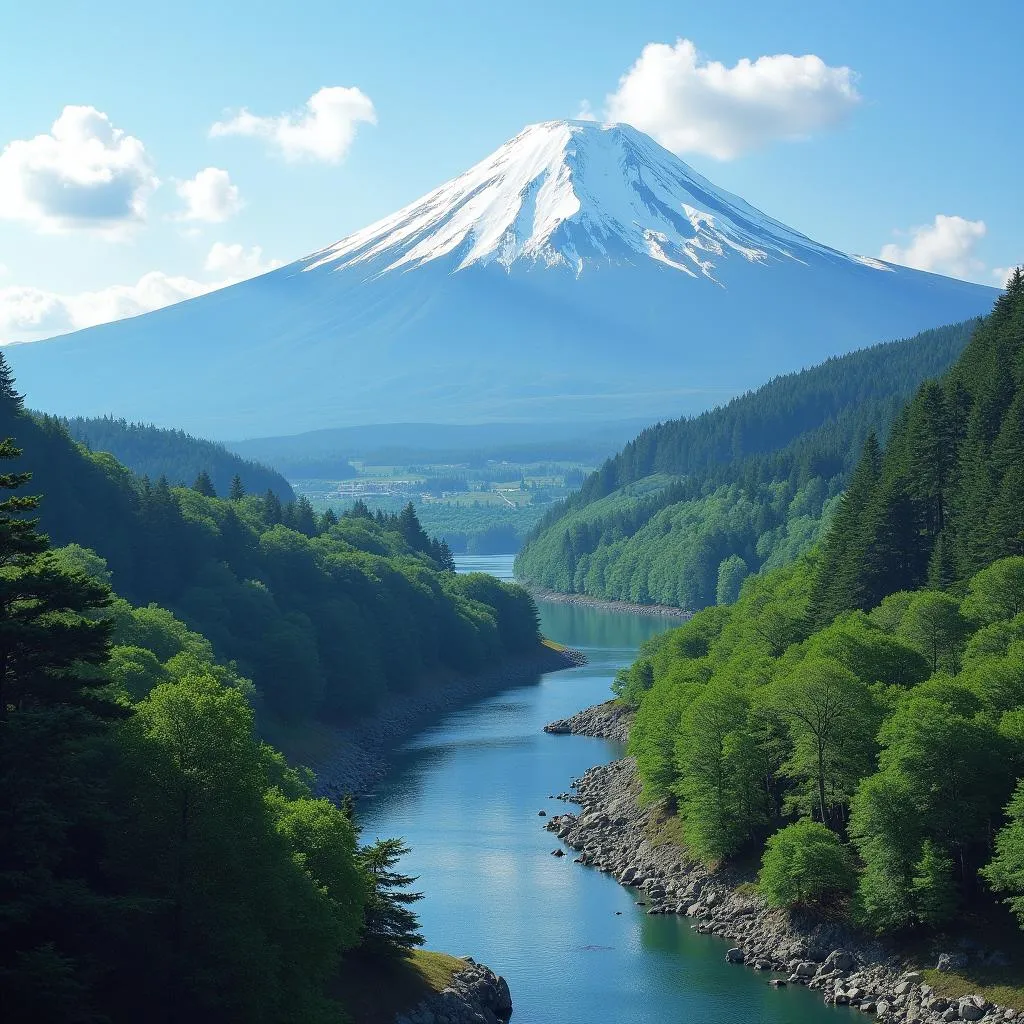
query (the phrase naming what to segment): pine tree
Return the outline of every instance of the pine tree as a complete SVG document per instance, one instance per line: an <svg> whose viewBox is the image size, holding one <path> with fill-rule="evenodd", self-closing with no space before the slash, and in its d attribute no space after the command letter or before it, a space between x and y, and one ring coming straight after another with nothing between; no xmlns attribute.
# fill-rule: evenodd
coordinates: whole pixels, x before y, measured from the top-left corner
<svg viewBox="0 0 1024 1024"><path fill-rule="evenodd" d="M327 533L330 529L338 524L339 520L332 508L327 508L321 517L318 528L318 533Z"/></svg>
<svg viewBox="0 0 1024 1024"><path fill-rule="evenodd" d="M204 496L210 498L215 498L217 495L211 479L208 472L204 469L199 472L192 486L192 489Z"/></svg>
<svg viewBox="0 0 1024 1024"><path fill-rule="evenodd" d="M229 499L235 502L240 501L244 496L246 492L240 476L237 473L232 479L229 492Z"/></svg>
<svg viewBox="0 0 1024 1024"><path fill-rule="evenodd" d="M263 499L264 507L264 519L268 526L280 524L283 520L283 509L279 498L272 490L268 489Z"/></svg>
<svg viewBox="0 0 1024 1024"><path fill-rule="evenodd" d="M295 504L292 519L293 528L307 536L312 537L317 534L317 524L315 514L309 500L305 495L301 495Z"/></svg>
<svg viewBox="0 0 1024 1024"><path fill-rule="evenodd" d="M399 530L404 540L414 551L429 552L430 548L430 540L419 521L413 503L409 501L399 515L398 522Z"/></svg>
<svg viewBox="0 0 1024 1024"><path fill-rule="evenodd" d="M394 871L400 858L408 853L409 849L401 839L380 839L360 849L359 858L369 884L369 893L365 909L364 945L409 949L423 944L425 940L419 930L419 920L410 907L424 897L422 893L406 891L417 879Z"/></svg>
<svg viewBox="0 0 1024 1024"><path fill-rule="evenodd" d="M0 352L0 401L8 403L15 412L23 410L24 396L17 391L15 378L8 362L2 352Z"/></svg>
<svg viewBox="0 0 1024 1024"><path fill-rule="evenodd" d="M860 460L852 476L849 488L841 501L832 525L823 543L811 599L811 615L813 620L822 626L833 620L840 612L865 606L865 564L872 531L871 517L875 509L881 475L882 455L876 435L872 431L866 440Z"/></svg>

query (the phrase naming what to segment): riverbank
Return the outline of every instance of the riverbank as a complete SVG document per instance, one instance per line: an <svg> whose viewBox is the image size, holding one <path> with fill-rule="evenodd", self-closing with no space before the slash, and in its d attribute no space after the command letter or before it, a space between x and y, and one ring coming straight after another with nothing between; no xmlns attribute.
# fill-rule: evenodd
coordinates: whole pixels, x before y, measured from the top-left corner
<svg viewBox="0 0 1024 1024"><path fill-rule="evenodd" d="M357 794L367 792L388 771L390 753L441 715L506 689L530 683L543 674L580 665L580 652L542 642L534 652L472 674L436 673L424 679L410 692L393 696L379 711L348 726L335 726L321 722L305 722L294 725L277 722L266 723L263 730L265 737L282 751L291 763L308 766L314 773L316 794L337 800L348 793Z"/></svg>
<svg viewBox="0 0 1024 1024"><path fill-rule="evenodd" d="M677 619L681 622L689 620L692 616L693 612L672 606L641 604L596 598L579 594L567 594L538 587L517 580L535 599L553 603L575 605L635 614L659 616L672 619Z"/></svg>
<svg viewBox="0 0 1024 1024"><path fill-rule="evenodd" d="M995 1005L978 994L941 995L924 980L922 964L878 939L860 934L843 922L803 912L768 909L753 888L754 874L735 869L714 871L687 858L682 848L670 839L657 806L639 804L640 785L633 759L629 758L588 769L576 783L574 799L581 811L550 817L544 826L581 855L575 861L613 875L620 883L635 889L648 914L680 914L695 918L695 930L730 939L729 961L776 975L771 984L801 984L820 991L826 1003L854 1006L893 1024L933 1024L957 1020L1019 1020L1018 1011ZM554 725L573 723L573 734L619 737L623 722L621 714L611 720L605 703ZM948 971L967 963L964 949L937 952L933 962ZM994 961L999 954L986 953Z"/></svg>
<svg viewBox="0 0 1024 1024"><path fill-rule="evenodd" d="M607 739L626 744L633 715L630 709L616 700L611 700L583 710L567 718L552 722L544 726L545 733L560 735L573 735Z"/></svg>

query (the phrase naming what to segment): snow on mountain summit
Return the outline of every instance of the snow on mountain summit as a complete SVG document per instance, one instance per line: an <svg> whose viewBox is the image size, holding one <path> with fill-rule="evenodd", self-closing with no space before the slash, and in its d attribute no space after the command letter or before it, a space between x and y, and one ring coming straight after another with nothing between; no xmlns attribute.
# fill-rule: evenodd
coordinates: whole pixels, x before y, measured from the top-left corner
<svg viewBox="0 0 1024 1024"><path fill-rule="evenodd" d="M688 275L715 279L720 266L734 256L751 263L823 257L849 259L789 228L716 186L647 136L628 125L577 121L553 121L530 125L487 158L410 205L311 256L305 269L366 265L370 274L416 267L447 256L457 271L475 264L566 266L580 275L588 262L641 263L651 259Z"/></svg>

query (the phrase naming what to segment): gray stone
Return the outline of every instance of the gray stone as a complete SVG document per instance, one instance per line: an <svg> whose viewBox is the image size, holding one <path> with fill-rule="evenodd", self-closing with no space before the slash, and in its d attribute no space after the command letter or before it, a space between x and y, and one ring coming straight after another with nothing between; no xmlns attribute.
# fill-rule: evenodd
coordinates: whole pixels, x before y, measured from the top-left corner
<svg viewBox="0 0 1024 1024"><path fill-rule="evenodd" d="M744 955L743 950L737 947L733 947L728 950L726 954L726 961L732 963L738 963L742 964L744 961Z"/></svg>

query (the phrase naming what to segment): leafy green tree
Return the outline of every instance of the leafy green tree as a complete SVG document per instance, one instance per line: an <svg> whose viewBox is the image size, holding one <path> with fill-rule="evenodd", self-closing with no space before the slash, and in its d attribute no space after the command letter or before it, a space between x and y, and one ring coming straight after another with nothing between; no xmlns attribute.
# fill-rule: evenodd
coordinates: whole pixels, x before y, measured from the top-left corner
<svg viewBox="0 0 1024 1024"><path fill-rule="evenodd" d="M728 605L734 603L737 599L743 582L749 574L749 569L743 558L734 553L720 563L718 570L716 593L716 604L721 605Z"/></svg>
<svg viewBox="0 0 1024 1024"><path fill-rule="evenodd" d="M933 672L938 670L940 666L954 670L958 667L960 651L967 634L967 625L960 611L959 602L949 595L935 592L924 591L915 595L908 608L900 627L900 634L927 658Z"/></svg>
<svg viewBox="0 0 1024 1024"><path fill-rule="evenodd" d="M1011 557L998 560L975 575L968 584L968 592L962 607L963 614L976 621L986 624L1013 619L1024 610L1024 557Z"/></svg>
<svg viewBox="0 0 1024 1024"><path fill-rule="evenodd" d="M824 824L804 818L772 835L767 841L758 878L758 887L770 906L789 907L819 902L827 896L847 893L852 889L855 878L850 855L836 834Z"/></svg>
<svg viewBox="0 0 1024 1024"><path fill-rule="evenodd" d="M995 856L982 870L982 874L995 892L1004 894L1006 903L1024 927L1024 782L1019 782L1012 798L1006 809L1007 822L997 835L995 842Z"/></svg>
<svg viewBox="0 0 1024 1024"><path fill-rule="evenodd" d="M776 684L772 696L776 711L789 725L793 740L793 751L785 771L801 785L797 795L797 804L808 811L814 808L823 823L838 823L857 782L870 768L874 751L874 737L878 724L877 710L868 687L840 663L828 658L807 658L789 675Z"/></svg>
<svg viewBox="0 0 1024 1024"><path fill-rule="evenodd" d="M914 873L911 883L916 916L924 924L935 927L945 925L954 918L958 903L958 894L954 879L954 863L932 840L925 840L921 857L915 866Z"/></svg>
<svg viewBox="0 0 1024 1024"><path fill-rule="evenodd" d="M706 862L718 862L734 854L764 827L768 816L754 741L746 729L748 705L740 689L714 677L682 714L676 741L676 759L679 775L675 790L680 799L680 810L686 842L695 855Z"/></svg>
<svg viewBox="0 0 1024 1024"><path fill-rule="evenodd" d="M398 861L410 851L401 839L378 839L359 851L359 861L368 881L368 893L365 908L364 945L377 948L402 950L422 945L424 941L418 919L411 907L424 897L422 893L408 891L408 887L416 881L415 877L403 874L395 870Z"/></svg>
<svg viewBox="0 0 1024 1024"><path fill-rule="evenodd" d="M899 772L882 772L866 777L859 785L852 800L849 833L865 866L858 879L856 909L862 922L879 932L899 930L915 922L915 903L912 887L916 867L919 861L925 827L913 788Z"/></svg>

